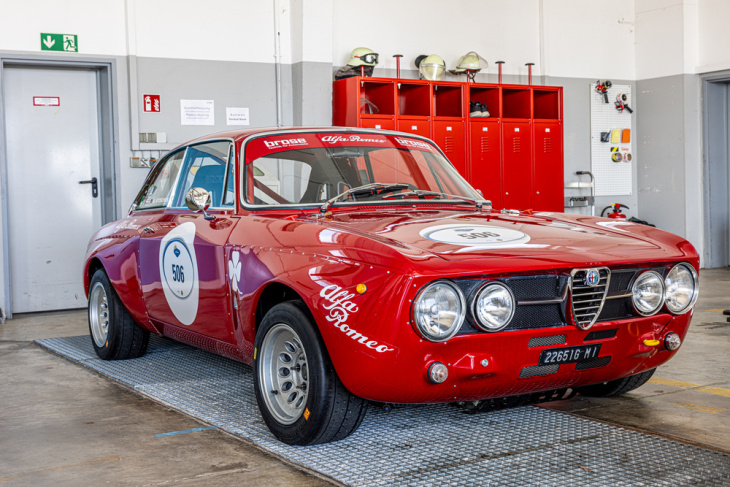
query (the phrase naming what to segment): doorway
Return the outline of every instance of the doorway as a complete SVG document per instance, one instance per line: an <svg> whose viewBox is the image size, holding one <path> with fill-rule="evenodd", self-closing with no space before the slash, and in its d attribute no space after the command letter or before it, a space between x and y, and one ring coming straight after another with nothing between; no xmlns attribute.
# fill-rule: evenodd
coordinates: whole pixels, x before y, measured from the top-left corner
<svg viewBox="0 0 730 487"><path fill-rule="evenodd" d="M81 308L87 306L82 277L83 259L90 236L105 223L113 219L114 211L113 145L109 123L111 111L109 67L39 63L6 63L2 67L2 101L5 142L3 190L3 228L5 256L6 314Z"/></svg>
<svg viewBox="0 0 730 487"><path fill-rule="evenodd" d="M724 78L704 79L704 174L705 196L705 249L703 258L704 266L710 268L730 266L730 74Z"/></svg>

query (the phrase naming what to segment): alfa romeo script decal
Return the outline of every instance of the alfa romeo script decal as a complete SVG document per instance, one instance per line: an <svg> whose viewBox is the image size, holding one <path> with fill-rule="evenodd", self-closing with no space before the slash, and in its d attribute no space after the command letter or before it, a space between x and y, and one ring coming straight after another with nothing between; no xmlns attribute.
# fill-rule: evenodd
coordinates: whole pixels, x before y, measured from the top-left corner
<svg viewBox="0 0 730 487"><path fill-rule="evenodd" d="M433 241L455 245L470 247L489 248L511 247L526 243L531 239L528 235L518 230L486 225L469 225L452 224L429 227L419 232L422 237Z"/></svg>
<svg viewBox="0 0 730 487"><path fill-rule="evenodd" d="M195 223L187 222L169 232L161 241L159 259L161 281L165 297L175 317L184 325L192 324L197 314L199 297L199 281L197 263L194 246L195 230Z"/></svg>

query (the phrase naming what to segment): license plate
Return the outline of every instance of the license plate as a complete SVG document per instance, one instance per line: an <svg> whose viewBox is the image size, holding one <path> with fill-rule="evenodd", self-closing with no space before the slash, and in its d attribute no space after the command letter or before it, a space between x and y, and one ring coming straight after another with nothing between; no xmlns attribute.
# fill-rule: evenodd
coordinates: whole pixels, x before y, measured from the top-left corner
<svg viewBox="0 0 730 487"><path fill-rule="evenodd" d="M563 364L570 363L583 362L595 359L599 355L600 349L602 344L595 344L571 347L555 348L543 350L540 357L539 365Z"/></svg>

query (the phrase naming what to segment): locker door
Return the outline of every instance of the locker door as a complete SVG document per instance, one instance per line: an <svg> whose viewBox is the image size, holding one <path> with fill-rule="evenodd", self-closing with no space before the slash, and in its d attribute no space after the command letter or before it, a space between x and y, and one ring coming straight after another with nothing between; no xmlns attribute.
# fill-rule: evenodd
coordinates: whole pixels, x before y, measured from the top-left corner
<svg viewBox="0 0 730 487"><path fill-rule="evenodd" d="M562 135L562 126L556 122L535 122L533 126L534 142L534 172L535 176L534 195L534 209L548 211L562 212L564 204L564 185Z"/></svg>
<svg viewBox="0 0 730 487"><path fill-rule="evenodd" d="M438 146L442 149L447 157L461 175L467 179L470 178L466 172L465 159L464 121L434 121L434 140Z"/></svg>
<svg viewBox="0 0 730 487"><path fill-rule="evenodd" d="M530 126L530 122L504 122L502 127L503 167L503 206L508 209L528 209L533 207L532 192L532 154Z"/></svg>
<svg viewBox="0 0 730 487"><path fill-rule="evenodd" d="M407 119L399 118L397 122L397 130L400 131L414 134L429 138L431 137L430 130L430 121L427 119Z"/></svg>
<svg viewBox="0 0 730 487"><path fill-rule="evenodd" d="M386 130L395 130L395 123L394 119L381 118L379 119L362 118L360 124L361 127L366 128L370 128Z"/></svg>
<svg viewBox="0 0 730 487"><path fill-rule="evenodd" d="M502 192L501 147L499 125L497 121L481 122L470 121L470 145L469 152L471 183L475 188L481 190L485 198L491 200L494 209L502 209Z"/></svg>

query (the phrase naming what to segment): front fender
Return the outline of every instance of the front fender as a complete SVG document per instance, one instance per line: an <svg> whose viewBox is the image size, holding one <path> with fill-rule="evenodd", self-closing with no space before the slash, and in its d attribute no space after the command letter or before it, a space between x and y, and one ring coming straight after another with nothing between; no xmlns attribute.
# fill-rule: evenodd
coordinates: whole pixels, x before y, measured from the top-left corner
<svg viewBox="0 0 730 487"><path fill-rule="evenodd" d="M107 238L92 239L87 250L84 268L84 289L88 298L91 275L90 270L93 262L98 261L105 271L111 284L125 307L136 322L150 331L157 332L150 322L140 284L138 262L139 237L128 238L120 237L105 237Z"/></svg>

